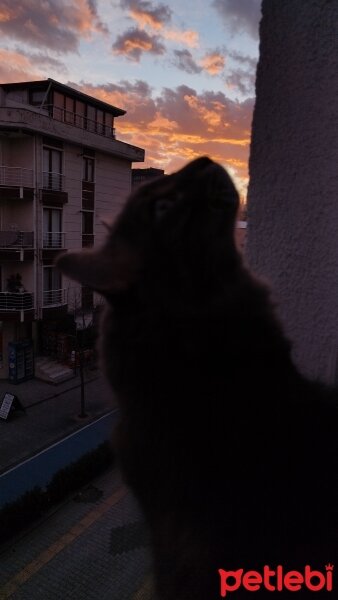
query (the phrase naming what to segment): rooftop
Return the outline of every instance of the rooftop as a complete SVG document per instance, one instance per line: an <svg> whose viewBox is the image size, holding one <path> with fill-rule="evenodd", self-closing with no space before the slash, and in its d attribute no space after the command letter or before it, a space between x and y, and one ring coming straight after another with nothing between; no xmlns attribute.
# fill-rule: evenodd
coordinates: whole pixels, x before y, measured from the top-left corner
<svg viewBox="0 0 338 600"><path fill-rule="evenodd" d="M0 84L0 88L2 88L6 91L19 90L28 88L32 90L45 90L46 93L52 90L67 94L67 96L88 102L95 107L100 108L114 114L114 116L120 116L126 114L126 111L82 92L67 85L61 83L53 79L49 78L44 80L10 83L4 83Z"/></svg>

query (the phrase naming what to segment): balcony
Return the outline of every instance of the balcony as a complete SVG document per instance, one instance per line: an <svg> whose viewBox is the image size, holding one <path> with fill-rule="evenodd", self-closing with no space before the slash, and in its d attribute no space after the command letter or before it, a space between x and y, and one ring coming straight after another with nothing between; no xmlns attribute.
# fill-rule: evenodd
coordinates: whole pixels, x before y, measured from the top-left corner
<svg viewBox="0 0 338 600"><path fill-rule="evenodd" d="M43 235L41 256L42 260L54 260L59 253L65 249L65 232L44 232Z"/></svg>
<svg viewBox="0 0 338 600"><path fill-rule="evenodd" d="M0 248L12 249L25 248L34 248L34 232L16 231L0 231Z"/></svg>
<svg viewBox="0 0 338 600"><path fill-rule="evenodd" d="M44 190L61 192L64 191L64 175L58 173L52 172L43 172L43 188Z"/></svg>
<svg viewBox="0 0 338 600"><path fill-rule="evenodd" d="M0 292L0 320L12 320L24 322L26 320L32 320L34 316L34 294L27 292L14 293L12 292Z"/></svg>
<svg viewBox="0 0 338 600"><path fill-rule="evenodd" d="M14 167L0 166L0 185L7 187L25 187L34 188L33 170L19 167Z"/></svg>
<svg viewBox="0 0 338 600"><path fill-rule="evenodd" d="M63 232L45 232L43 235L43 249L47 249L56 250L65 248L65 233Z"/></svg>
<svg viewBox="0 0 338 600"><path fill-rule="evenodd" d="M1 165L0 168L0 199L33 199L34 178L34 174L33 170L19 167L10 167Z"/></svg>
<svg viewBox="0 0 338 600"><path fill-rule="evenodd" d="M68 202L68 193L64 191L65 185L65 178L63 174L52 172L48 172L44 171L43 174L41 197L42 203L47 206L61 206L67 202Z"/></svg>
<svg viewBox="0 0 338 600"><path fill-rule="evenodd" d="M0 231L0 258L3 260L14 260L18 261L31 260L34 258L34 232L16 231Z"/></svg>
<svg viewBox="0 0 338 600"><path fill-rule="evenodd" d="M82 234L82 246L83 248L88 247L92 247L94 244L94 234Z"/></svg>
<svg viewBox="0 0 338 600"><path fill-rule="evenodd" d="M56 290L52 290L44 291L43 294L42 304L43 308L48 308L60 306L67 304L66 297L66 289L58 289Z"/></svg>
<svg viewBox="0 0 338 600"><path fill-rule="evenodd" d="M43 108L48 110L50 116L54 119L74 126L81 129L106 137L115 139L115 128L109 126L90 119L84 116L53 105L45 105Z"/></svg>

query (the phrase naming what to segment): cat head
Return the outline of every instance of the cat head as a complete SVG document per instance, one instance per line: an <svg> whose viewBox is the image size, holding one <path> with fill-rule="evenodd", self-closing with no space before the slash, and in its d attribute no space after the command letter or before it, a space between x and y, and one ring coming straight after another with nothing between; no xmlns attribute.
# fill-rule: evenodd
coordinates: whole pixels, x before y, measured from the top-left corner
<svg viewBox="0 0 338 600"><path fill-rule="evenodd" d="M238 257L234 241L234 229L239 200L238 194L230 177L222 167L205 156L193 161L180 170L168 176L164 176L142 185L133 191L115 222L109 227L106 242L101 248L67 253L58 258L57 266L68 276L108 297L124 292L136 285L156 286L156 282L165 287L196 287L197 282L212 280L215 273L219 277L226 276L225 272L220 273L220 269L232 269Z"/></svg>

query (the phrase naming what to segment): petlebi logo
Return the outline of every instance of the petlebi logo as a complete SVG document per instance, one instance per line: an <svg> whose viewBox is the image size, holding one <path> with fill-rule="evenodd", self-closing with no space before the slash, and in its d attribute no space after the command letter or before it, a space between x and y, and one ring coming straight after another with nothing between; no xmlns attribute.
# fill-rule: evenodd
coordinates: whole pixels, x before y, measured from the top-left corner
<svg viewBox="0 0 338 600"><path fill-rule="evenodd" d="M218 570L220 577L220 596L225 597L230 593L238 590L241 586L247 590L253 592L258 591L263 588L271 592L276 591L278 592L286 590L294 592L307 588L309 590L314 592L323 591L331 592L333 585L333 564L326 564L324 572L317 570L312 570L310 566L306 565L303 572L294 570L288 571L284 571L283 567L279 564L274 570L267 565L263 566L263 573L253 570L249 570L245 572L241 569L228 571L223 569Z"/></svg>

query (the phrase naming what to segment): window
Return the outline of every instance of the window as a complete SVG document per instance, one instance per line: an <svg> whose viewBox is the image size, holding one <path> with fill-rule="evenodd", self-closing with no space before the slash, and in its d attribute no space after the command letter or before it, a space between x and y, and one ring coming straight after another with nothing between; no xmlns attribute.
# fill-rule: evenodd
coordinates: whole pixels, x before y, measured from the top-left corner
<svg viewBox="0 0 338 600"><path fill-rule="evenodd" d="M58 191L62 191L62 151L44 147L43 152L43 185L44 189L46 189Z"/></svg>
<svg viewBox="0 0 338 600"><path fill-rule="evenodd" d="M65 116L65 122L67 123L74 124L75 113L74 106L74 99L66 96Z"/></svg>
<svg viewBox="0 0 338 600"><path fill-rule="evenodd" d="M89 157L84 156L83 159L83 181L94 182L94 159Z"/></svg>
<svg viewBox="0 0 338 600"><path fill-rule="evenodd" d="M90 105L87 105L87 112L86 127L88 131L95 132L95 125L96 111L94 107Z"/></svg>
<svg viewBox="0 0 338 600"><path fill-rule="evenodd" d="M30 104L36 106L41 106L45 99L46 94L46 90L31 90L30 93Z"/></svg>
<svg viewBox="0 0 338 600"><path fill-rule="evenodd" d="M86 106L83 102L76 100L76 104L75 113L76 113L75 118L75 123L77 127L85 128L84 127L86 110Z"/></svg>
<svg viewBox="0 0 338 600"><path fill-rule="evenodd" d="M46 306L52 305L61 304L63 300L63 291L61 288L62 283L61 280L61 273L55 267L51 266L47 266L43 268L43 305Z"/></svg>
<svg viewBox="0 0 338 600"><path fill-rule="evenodd" d="M104 114L102 110L97 109L96 114L96 132L102 135L104 134Z"/></svg>
<svg viewBox="0 0 338 600"><path fill-rule="evenodd" d="M114 128L113 130L114 125L114 121L113 116L109 113L105 113L105 135L108 136L114 136Z"/></svg>
<svg viewBox="0 0 338 600"><path fill-rule="evenodd" d="M82 211L82 246L85 247L92 246L94 243L94 230L93 232L94 224L94 215L93 211Z"/></svg>
<svg viewBox="0 0 338 600"><path fill-rule="evenodd" d="M64 120L64 109L65 99L64 95L58 92L54 91L53 98L53 118L62 121Z"/></svg>
<svg viewBox="0 0 338 600"><path fill-rule="evenodd" d="M63 248L63 242L61 230L62 228L61 221L62 223L62 212L60 209L44 208L43 213L43 248Z"/></svg>

